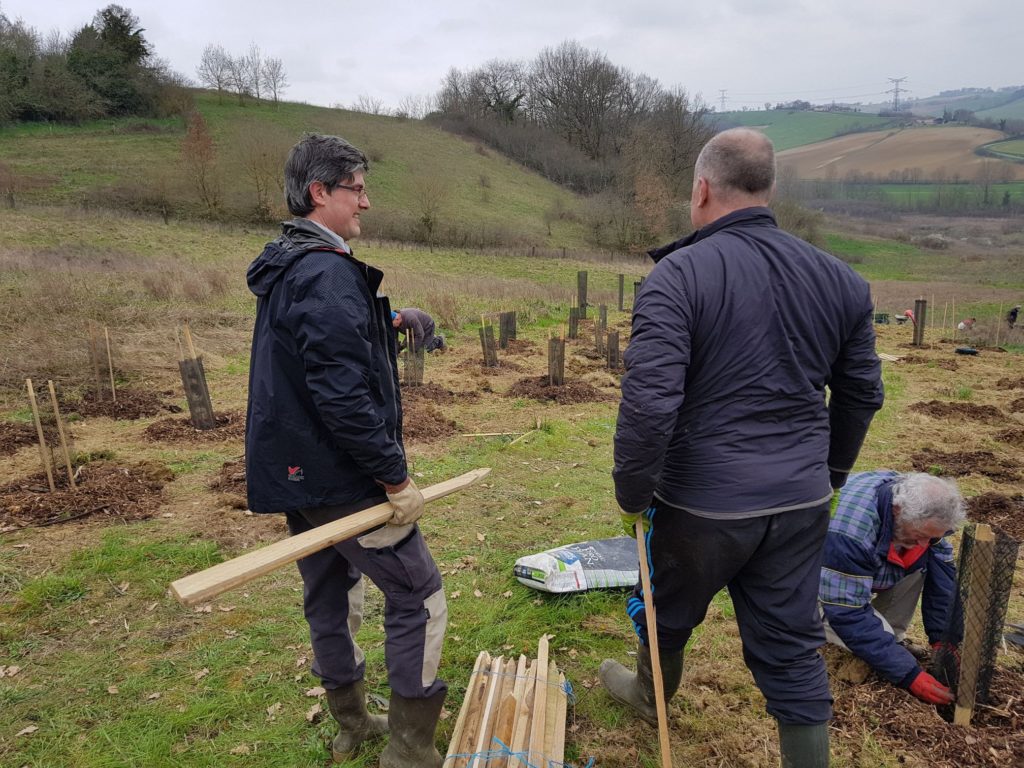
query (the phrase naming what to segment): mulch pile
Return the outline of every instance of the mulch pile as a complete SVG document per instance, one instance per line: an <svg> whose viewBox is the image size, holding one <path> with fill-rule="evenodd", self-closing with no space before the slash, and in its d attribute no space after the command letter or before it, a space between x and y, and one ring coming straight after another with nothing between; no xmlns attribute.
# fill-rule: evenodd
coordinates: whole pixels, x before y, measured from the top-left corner
<svg viewBox="0 0 1024 768"><path fill-rule="evenodd" d="M560 404L569 404L602 401L612 399L588 383L580 381L569 381L561 386L551 386L547 376L541 376L518 380L507 392L508 397L524 397L544 401L550 401Z"/></svg>
<svg viewBox="0 0 1024 768"><path fill-rule="evenodd" d="M536 343L527 339L508 339L507 346L503 351L508 354L519 354L532 355L541 354L541 350L538 348ZM498 350L500 355L502 350Z"/></svg>
<svg viewBox="0 0 1024 768"><path fill-rule="evenodd" d="M0 455L11 455L23 447L37 444L38 440L35 425L6 422L0 422ZM43 424L44 438L50 446L59 445L58 441L59 437L54 427Z"/></svg>
<svg viewBox="0 0 1024 768"><path fill-rule="evenodd" d="M1024 377L1016 378L1005 377L1000 379L996 383L996 387L1002 389L1024 389Z"/></svg>
<svg viewBox="0 0 1024 768"><path fill-rule="evenodd" d="M147 426L143 433L146 439L156 442L184 442L201 441L210 442L241 438L245 435L245 414L239 411L215 414L214 419L217 426L211 429L202 430L195 428L188 417L161 419Z"/></svg>
<svg viewBox="0 0 1024 768"><path fill-rule="evenodd" d="M79 468L76 477L77 490L71 490L65 472L54 479L58 490L49 493L45 474L39 473L0 487L0 530L44 526L89 517L101 516L108 522L114 518L121 520L137 520L149 518L159 509L162 487L174 477L167 467L151 462L125 466L103 461L90 463Z"/></svg>
<svg viewBox="0 0 1024 768"><path fill-rule="evenodd" d="M457 429L455 421L448 418L436 408L427 402L421 401L413 401L405 404L403 416L403 437L405 442L428 442L453 435Z"/></svg>
<svg viewBox="0 0 1024 768"><path fill-rule="evenodd" d="M454 392L434 383L427 383L420 386L408 387L403 386L401 392L403 404L426 403L450 405L459 402L467 402L479 400L479 392L469 391Z"/></svg>
<svg viewBox="0 0 1024 768"><path fill-rule="evenodd" d="M218 475L207 486L212 490L219 493L219 503L234 509L247 509L247 495L246 472L244 461L240 460L224 462Z"/></svg>
<svg viewBox="0 0 1024 768"><path fill-rule="evenodd" d="M1014 470L1019 469L1019 465L1011 461L998 458L990 451L978 451L947 453L926 449L910 456L914 470L921 472L929 472L941 475L957 477L973 474L980 474L999 481L1012 482L1019 480L1021 476Z"/></svg>
<svg viewBox="0 0 1024 768"><path fill-rule="evenodd" d="M171 392L157 393L124 388L116 390L117 400L113 401L109 392L104 392L98 398L95 391L86 392L80 401L69 403L61 408L67 408L85 417L107 417L120 420L132 420L157 415L164 412L178 413L182 410L179 406L165 403L162 398L171 395Z"/></svg>
<svg viewBox="0 0 1024 768"><path fill-rule="evenodd" d="M1024 398L1017 398L1010 402L1009 407L1010 411L1015 413L1020 412L1024 412Z"/></svg>
<svg viewBox="0 0 1024 768"><path fill-rule="evenodd" d="M969 520L992 525L997 527L1005 533L1018 541L1024 541L1024 495L1019 494L1008 496L994 492L987 492L966 500Z"/></svg>
<svg viewBox="0 0 1024 768"><path fill-rule="evenodd" d="M960 417L988 423L998 423L1005 422L1006 417L996 406L933 400L928 402L918 402L909 406L909 410L922 413L937 418L951 418Z"/></svg>
<svg viewBox="0 0 1024 768"><path fill-rule="evenodd" d="M872 675L867 682L859 685L847 683L830 674L835 704L832 728L847 734L847 743L855 743L861 734L871 733L874 740L888 753L897 756L897 762L925 763L932 768L964 768L1019 765L1024 751L1024 701L1021 696L1024 685L1024 676L1017 670L997 667L993 674L987 705L975 707L971 727L961 727L945 721L934 707L919 701L906 692Z"/></svg>
<svg viewBox="0 0 1024 768"><path fill-rule="evenodd" d="M1010 428L1000 432L995 435L995 439L1015 446L1020 448L1024 448L1024 428Z"/></svg>

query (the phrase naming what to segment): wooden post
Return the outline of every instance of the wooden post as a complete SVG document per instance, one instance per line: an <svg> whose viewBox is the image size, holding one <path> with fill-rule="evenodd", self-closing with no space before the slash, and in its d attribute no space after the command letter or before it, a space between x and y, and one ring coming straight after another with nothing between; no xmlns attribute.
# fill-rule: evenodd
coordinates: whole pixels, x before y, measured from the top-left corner
<svg viewBox="0 0 1024 768"><path fill-rule="evenodd" d="M618 370L621 364L619 350L619 333L617 331L607 333L607 362L608 368L614 371Z"/></svg>
<svg viewBox="0 0 1024 768"><path fill-rule="evenodd" d="M182 357L179 361L179 370L189 409L190 419L194 427L198 429L212 429L216 427L216 423L204 370L202 359L197 356L189 326L186 321L183 329L189 357Z"/></svg>
<svg viewBox="0 0 1024 768"><path fill-rule="evenodd" d="M577 294L578 298L579 319L587 319L587 311L588 275L587 271L578 271L577 276L578 286L578 290Z"/></svg>
<svg viewBox="0 0 1024 768"><path fill-rule="evenodd" d="M564 339L558 338L549 338L548 343L548 373L549 385L554 386L560 386L564 385L564 359L565 343Z"/></svg>
<svg viewBox="0 0 1024 768"><path fill-rule="evenodd" d="M52 406L57 427L59 437L61 444L70 486L73 490L77 490L77 485L75 480L71 461L69 448L59 410L58 402L52 380L47 381Z"/></svg>
<svg viewBox="0 0 1024 768"><path fill-rule="evenodd" d="M962 657L953 724L960 726L969 726L975 703L978 678L982 660L981 656L984 637L982 632L969 632L970 628L985 627L991 599L991 580L994 561L994 536L991 527L985 524L977 524L970 556L969 590L964 611L964 641L962 647Z"/></svg>
<svg viewBox="0 0 1024 768"><path fill-rule="evenodd" d="M624 311L624 288L625 274L618 274L618 299L617 308L619 312Z"/></svg>
<svg viewBox="0 0 1024 768"><path fill-rule="evenodd" d="M483 367L497 367L498 363L497 350L492 325L482 325L480 329L480 336L483 354Z"/></svg>
<svg viewBox="0 0 1024 768"><path fill-rule="evenodd" d="M99 401L103 399L103 394L102 381L100 373L100 355L99 346L95 323L89 321L89 349L90 361L92 365L94 378L94 388L96 400Z"/></svg>
<svg viewBox="0 0 1024 768"><path fill-rule="evenodd" d="M657 624L648 564L642 518L635 522L635 536L637 544L641 578L641 587L643 592L649 648L651 657L653 683L657 715L661 759L663 768L671 768L671 754L668 730L667 712L657 633Z"/></svg>
<svg viewBox="0 0 1024 768"><path fill-rule="evenodd" d="M602 333L607 332L607 306L602 303L599 307L599 325L601 329Z"/></svg>
<svg viewBox="0 0 1024 768"><path fill-rule="evenodd" d="M948 300L944 304L942 323L940 330L944 332L947 315L948 305ZM954 327L956 322L954 317Z"/></svg>
<svg viewBox="0 0 1024 768"><path fill-rule="evenodd" d="M931 297L931 302L930 306L934 307L936 306L935 301L935 297L934 292ZM932 317L931 325L931 329L934 330L934 314Z"/></svg>
<svg viewBox="0 0 1024 768"><path fill-rule="evenodd" d="M52 471L47 457L48 451L45 438L42 427L33 385L31 379L26 379L26 383L32 412L37 433L40 456L46 475L50 492L52 493L56 490Z"/></svg>
<svg viewBox="0 0 1024 768"><path fill-rule="evenodd" d="M994 346L998 347L999 343L1000 329L1002 322L1004 322L1003 310L1002 309L1003 304L1000 301L998 313L995 325L996 329L995 337Z"/></svg>
<svg viewBox="0 0 1024 768"><path fill-rule="evenodd" d="M578 339L578 327L580 316L580 310L576 307L571 307L569 311L568 326L568 339Z"/></svg>
<svg viewBox="0 0 1024 768"><path fill-rule="evenodd" d="M108 328L105 325L104 332L109 376L112 400L116 404L116 390L113 370L111 348Z"/></svg>
<svg viewBox="0 0 1024 768"><path fill-rule="evenodd" d="M958 322L956 319L957 316L955 306L955 296L951 299L952 305L952 332L953 336L952 336L954 343L956 340L958 329Z"/></svg>

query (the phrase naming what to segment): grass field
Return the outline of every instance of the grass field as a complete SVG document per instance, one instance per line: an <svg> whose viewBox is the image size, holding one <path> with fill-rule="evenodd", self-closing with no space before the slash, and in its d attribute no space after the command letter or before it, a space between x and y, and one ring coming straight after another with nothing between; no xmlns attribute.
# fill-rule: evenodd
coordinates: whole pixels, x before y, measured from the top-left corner
<svg viewBox="0 0 1024 768"><path fill-rule="evenodd" d="M759 127L774 142L776 150L780 151L827 140L846 133L865 130L879 130L892 124L891 119L868 114L848 113L803 112L781 110L724 112L717 116L730 124Z"/></svg>
<svg viewBox="0 0 1024 768"><path fill-rule="evenodd" d="M371 204L382 212L377 221L402 217L414 222L427 214L477 240L532 243L555 248L585 246L579 197L487 149L420 122L292 103L239 106L232 98L219 105L214 95L197 91L197 106L206 118L217 145L217 176L222 183L226 212L239 217L249 216L257 201L248 166L272 169L269 178L274 216L286 217L277 183L288 148L306 131L339 134L364 150L371 160L370 188ZM92 122L79 127L23 126L0 128L0 176L14 174L17 200L38 204L87 204L95 208L145 205L154 212L165 199L173 215L199 216L205 212L182 167L181 146L185 134L182 122L129 119Z"/></svg>
<svg viewBox="0 0 1024 768"><path fill-rule="evenodd" d="M1011 140L1003 141L985 145L985 149L1014 159L1024 160L1024 139L1013 139Z"/></svg>

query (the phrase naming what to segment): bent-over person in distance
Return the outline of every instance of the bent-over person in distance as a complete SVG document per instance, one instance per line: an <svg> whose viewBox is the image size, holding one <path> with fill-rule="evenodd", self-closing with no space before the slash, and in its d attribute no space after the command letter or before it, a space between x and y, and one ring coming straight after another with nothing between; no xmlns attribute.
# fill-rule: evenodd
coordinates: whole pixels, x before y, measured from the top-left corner
<svg viewBox="0 0 1024 768"><path fill-rule="evenodd" d="M828 641L849 650L891 683L932 704L946 704L954 700L949 688L923 669L911 649L902 644L920 598L924 629L934 652L945 647L956 656L960 638L945 638L954 604L956 576L952 547L945 537L964 523L964 502L955 483L925 473L900 474L886 469L852 475L841 490L826 540L819 590Z"/></svg>
<svg viewBox="0 0 1024 768"><path fill-rule="evenodd" d="M388 299L378 293L384 273L356 259L348 241L360 235L360 215L370 207L364 176L369 166L363 153L337 136L307 135L291 149L285 168L286 200L293 217L248 269L248 283L258 300L251 358L246 437L246 464L249 508L255 512L284 512L291 534L298 534L388 500L395 512L386 525L298 560L304 587L304 608L315 656L311 671L322 680L331 713L341 728L331 747L334 761L350 760L364 740L391 731L379 763L383 768L438 767L442 762L433 740L447 687L437 674L448 611L439 572L416 523L424 508L424 499L408 475L404 448L395 338ZM354 639L362 618L364 574L384 593L385 660L392 694L387 717L367 713L364 688L365 656Z"/></svg>
<svg viewBox="0 0 1024 768"><path fill-rule="evenodd" d="M825 640L816 596L831 497L853 466L871 420L883 401L879 361L874 350L873 307L867 283L842 261L779 229L767 205L774 190L775 160L772 143L758 131L735 128L712 137L697 158L691 200L692 235L650 253L656 264L637 297L615 437L614 487L627 531L644 520L665 694L669 699L680 685L684 647L717 592L727 586L733 602L746 662L778 723L783 766L806 768L828 765L832 700L820 647ZM626 607L640 641L635 674L613 659L602 663L600 677L612 697L656 724L654 686L642 590L638 584Z"/></svg>
<svg viewBox="0 0 1024 768"><path fill-rule="evenodd" d="M440 334L435 334L435 323L432 317L426 312L417 308L404 308L396 312L392 312L392 325L401 334L405 335L405 340L400 343L398 348L400 352L408 346L411 337L413 349L428 352L438 350L442 351L446 348L444 336Z"/></svg>

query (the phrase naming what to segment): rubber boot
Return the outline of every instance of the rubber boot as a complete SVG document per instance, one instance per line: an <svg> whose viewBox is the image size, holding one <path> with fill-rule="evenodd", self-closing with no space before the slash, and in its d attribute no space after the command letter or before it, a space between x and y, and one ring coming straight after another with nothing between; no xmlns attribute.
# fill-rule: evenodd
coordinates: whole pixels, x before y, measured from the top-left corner
<svg viewBox="0 0 1024 768"><path fill-rule="evenodd" d="M780 742L781 764L782 768L828 768L830 760L829 755L829 736L827 723L808 725L785 724L780 722L778 726Z"/></svg>
<svg viewBox="0 0 1024 768"><path fill-rule="evenodd" d="M409 699L392 694L388 719L390 739L380 757L379 768L441 768L442 759L435 745L435 733L446 692L442 691L430 698L422 699Z"/></svg>
<svg viewBox="0 0 1024 768"><path fill-rule="evenodd" d="M656 701L653 680L652 662L649 648L641 643L638 648L636 673L631 672L619 662L609 659L603 660L599 672L599 677L609 694L614 700L631 708L652 726L658 727ZM683 650L659 654L666 705L678 689L683 671Z"/></svg>
<svg viewBox="0 0 1024 768"><path fill-rule="evenodd" d="M327 691L326 696L330 712L341 728L332 743L332 757L335 762L343 762L349 760L355 755L363 741L388 732L388 718L383 715L369 715L365 702L365 692L363 680L348 686Z"/></svg>

